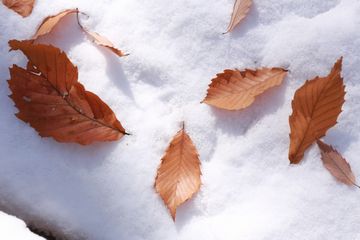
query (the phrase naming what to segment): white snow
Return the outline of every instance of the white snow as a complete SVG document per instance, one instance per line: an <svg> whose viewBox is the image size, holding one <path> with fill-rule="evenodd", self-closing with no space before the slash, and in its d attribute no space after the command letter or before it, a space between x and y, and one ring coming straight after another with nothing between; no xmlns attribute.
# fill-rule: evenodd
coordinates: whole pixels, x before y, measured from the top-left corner
<svg viewBox="0 0 360 240"><path fill-rule="evenodd" d="M39 240L44 239L30 232L26 227L25 223L22 221L14 217L1 212L0 213L0 239L9 240Z"/></svg>
<svg viewBox="0 0 360 240"><path fill-rule="evenodd" d="M9 207L19 207L31 215L55 225L74 236L81 235L88 239L103 240L165 240L169 239L188 240L274 240L293 240L298 239L317 240L360 239L358 224L360 217L360 190L340 184L323 168L317 147L311 147L300 165L290 166L288 160L289 132L288 117L291 113L291 100L295 91L307 79L327 74L334 63L340 56L344 56L343 71L347 92L345 105L338 124L328 132L325 140L335 146L351 164L354 174L360 178L360 119L360 17L360 0L255 0L249 16L233 33L224 35L231 13L233 0L110 0L94 1L38 0L31 16L24 19L0 5L0 154L0 200ZM125 136L120 142L100 143L85 147L74 144L60 144L49 138L42 138L30 127L13 116L18 111L7 96L10 92L6 81L9 77L8 67L14 64L25 65L25 57L19 52L8 52L7 40L29 38L44 17L75 6L88 14L91 18L81 17L84 25L108 37L120 48L132 55L119 59L107 50L96 47L80 32L73 17L67 17L51 35L40 40L62 48L79 68L79 80L108 103L131 136ZM171 138L178 130L183 120L199 151L202 163L202 189L193 199L179 208L175 224L160 198L153 189L153 182L160 159ZM226 68L253 68L261 66L276 66L288 68L290 72L283 85L260 96L252 106L243 111L231 112L215 109L200 103L213 76Z"/></svg>

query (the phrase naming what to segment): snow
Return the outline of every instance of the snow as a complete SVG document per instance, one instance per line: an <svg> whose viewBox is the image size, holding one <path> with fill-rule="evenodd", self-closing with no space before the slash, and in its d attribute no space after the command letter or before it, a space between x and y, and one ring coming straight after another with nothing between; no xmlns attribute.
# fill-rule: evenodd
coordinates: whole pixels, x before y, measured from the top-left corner
<svg viewBox="0 0 360 240"><path fill-rule="evenodd" d="M355 0L255 0L249 16L233 33L222 35L229 21L233 0L174 0L121 0L88 1L42 0L37 2L32 15L24 19L4 7L0 6L0 29L0 202L9 209L19 209L27 216L50 223L76 239L81 236L86 239L113 240L159 240L176 239L180 240L217 239L233 240L360 239L357 223L360 217L360 190L337 183L321 164L319 150L315 147L311 148L300 165L290 166L288 160L289 132L288 117L291 113L291 100L295 91L307 79L327 74L334 63L340 56L344 56L343 71L347 92L345 105L338 124L328 132L325 141L335 146L349 162L356 176L360 176L359 148L360 78L360 18L360 2ZM13 64L25 65L25 57L19 52L8 52L7 40L29 38L44 17L74 6L88 14L90 18L82 17L83 24L110 39L130 56L119 59L107 50L96 47L80 32L73 17L69 16L50 36L42 38L40 42L51 43L63 49L79 69L79 81L109 104L131 136L125 136L120 142L100 143L85 147L74 144L60 144L49 138L42 138L30 127L13 116L17 111L8 97L10 93L6 81L9 77L8 67ZM202 163L202 189L193 199L179 208L175 224L160 198L153 189L154 178L162 154L183 120L189 133L198 149ZM200 103L213 76L226 68L253 68L262 66L280 66L290 70L284 84L260 96L252 106L243 111L231 112L215 109ZM1 221L0 236L4 234L3 225Z"/></svg>
<svg viewBox="0 0 360 240"><path fill-rule="evenodd" d="M26 227L25 223L19 219L1 212L0 213L0 239L13 240L39 240L44 239L30 232Z"/></svg>

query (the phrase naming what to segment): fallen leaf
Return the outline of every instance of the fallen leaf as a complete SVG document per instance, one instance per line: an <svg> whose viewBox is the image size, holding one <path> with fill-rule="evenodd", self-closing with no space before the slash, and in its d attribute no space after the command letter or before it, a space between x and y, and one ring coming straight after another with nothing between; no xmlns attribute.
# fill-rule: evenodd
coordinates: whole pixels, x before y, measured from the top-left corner
<svg viewBox="0 0 360 240"><path fill-rule="evenodd" d="M26 17L30 15L33 9L33 8L35 1L36 0L2 0L3 4L9 8L16 12L20 15L24 17Z"/></svg>
<svg viewBox="0 0 360 240"><path fill-rule="evenodd" d="M120 139L125 134L125 131L113 112L98 96L84 89L83 85L78 82L78 70L61 50L50 45L36 44L32 44L31 41L22 41L12 40L8 42L12 50L21 50L29 60L26 70L15 65L10 69L10 74L11 78L8 82L12 93L11 97L19 111L16 116L36 129L41 137L51 137L60 142L76 142L80 144L86 145L96 141L112 141Z"/></svg>
<svg viewBox="0 0 360 240"><path fill-rule="evenodd" d="M233 11L232 13L230 22L227 29L225 33L231 32L246 16L248 13L252 4L252 0L235 0L234 6L233 7Z"/></svg>
<svg viewBox="0 0 360 240"><path fill-rule="evenodd" d="M317 140L318 147L320 148L321 152L321 158L324 165L329 172L338 180L343 183L348 185L352 185L356 186L360 188L356 183L356 180L354 174L353 174L350 166L346 160L331 146L319 140Z"/></svg>
<svg viewBox="0 0 360 240"><path fill-rule="evenodd" d="M92 41L98 45L108 48L111 51L120 57L129 55L127 54L126 54L122 51L114 47L113 43L111 42L106 38L102 36L95 32L87 31L89 30L85 29L84 30Z"/></svg>
<svg viewBox="0 0 360 240"><path fill-rule="evenodd" d="M251 105L254 101L256 97L268 89L281 84L287 73L287 71L281 68L262 68L257 70L246 69L243 71L226 69L223 73L217 74L217 77L213 79L207 91L207 95L202 102L216 107L228 110L237 110L245 108Z"/></svg>
<svg viewBox="0 0 360 240"><path fill-rule="evenodd" d="M155 183L155 188L162 198L169 210L174 221L175 221L176 211L177 207L192 197L193 194L199 191L201 183L200 175L201 175L199 155L192 141L189 136L185 131L183 127L174 137L161 160L161 164L157 172Z"/></svg>
<svg viewBox="0 0 360 240"><path fill-rule="evenodd" d="M296 91L292 103L293 112L289 119L290 127L291 131L290 136L289 161L294 164L298 163L302 160L305 151L312 143L326 134L326 131L337 123L337 119L342 110L341 109L344 102L345 91L345 87L343 84L343 78L341 77L342 59L340 58L333 67L329 75L325 77L317 77L309 81L307 80L303 86Z"/></svg>
<svg viewBox="0 0 360 240"><path fill-rule="evenodd" d="M43 36L51 32L55 26L59 23L60 20L69 14L76 13L79 11L76 9L69 9L62 11L55 15L49 16L44 19L36 31L36 32L32 38L34 40L35 40L41 36Z"/></svg>
<svg viewBox="0 0 360 240"><path fill-rule="evenodd" d="M34 41L41 36L43 36L51 32L55 26L59 23L61 19L70 14L76 13L77 21L77 22L81 29L90 39L92 41L96 44L107 48L120 57L128 55L123 52L115 47L112 42L111 42L106 38L102 36L97 33L90 31L84 27L82 25L79 18L79 13L82 13L77 9L69 9L61 12L55 15L45 18L38 28L36 32L32 38Z"/></svg>

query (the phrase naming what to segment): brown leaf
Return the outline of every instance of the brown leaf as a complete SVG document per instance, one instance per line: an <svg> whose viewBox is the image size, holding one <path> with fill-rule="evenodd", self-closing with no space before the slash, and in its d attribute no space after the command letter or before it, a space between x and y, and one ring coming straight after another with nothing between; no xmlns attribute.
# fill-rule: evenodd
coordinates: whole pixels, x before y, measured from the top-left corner
<svg viewBox="0 0 360 240"><path fill-rule="evenodd" d="M246 16L248 13L252 4L252 0L235 0L234 6L233 7L233 11L232 13L230 22L227 29L225 33L231 32Z"/></svg>
<svg viewBox="0 0 360 240"><path fill-rule="evenodd" d="M256 70L246 69L243 71L226 69L223 73L217 74L217 77L213 79L210 85L205 98L202 102L220 108L230 110L237 110L245 108L251 105L254 101L256 97L268 89L281 84L287 73L287 71L281 68L262 68Z"/></svg>
<svg viewBox="0 0 360 240"><path fill-rule="evenodd" d="M353 174L350 166L346 160L331 146L317 139L317 143L321 151L321 158L325 167L336 179L345 184L350 185L354 185L358 187L360 187L356 184L356 180L354 175Z"/></svg>
<svg viewBox="0 0 360 240"><path fill-rule="evenodd" d="M58 24L61 19L69 14L76 13L79 11L76 9L69 9L67 10L61 11L61 12L55 15L46 17L42 22L38 28L32 39L35 40L41 36L43 36L51 32L56 25Z"/></svg>
<svg viewBox="0 0 360 240"><path fill-rule="evenodd" d="M106 38L102 36L95 32L87 31L89 30L85 29L84 30L92 41L98 45L108 48L111 51L120 57L129 55L127 54L126 54L122 51L114 47L113 43L111 42Z"/></svg>
<svg viewBox="0 0 360 240"><path fill-rule="evenodd" d="M3 4L9 8L16 12L20 15L24 17L26 17L30 15L33 9L33 8L35 1L36 0L2 0Z"/></svg>
<svg viewBox="0 0 360 240"><path fill-rule="evenodd" d="M61 12L55 15L45 18L41 24L32 38L32 40L36 40L38 37L43 36L51 32L56 25L58 24L61 19L70 14L75 13L77 14L77 21L81 29L90 39L92 41L96 44L107 48L120 57L128 55L123 52L115 47L107 38L103 37L97 33L89 31L89 30L82 26L81 22L80 24L79 13L80 13L78 9L69 9Z"/></svg>
<svg viewBox="0 0 360 240"><path fill-rule="evenodd" d="M65 53L59 49L52 46L39 44L32 44L31 41L22 41L12 40L8 42L12 50L21 50L29 60L26 70L15 65L10 70L10 74L11 78L8 82L12 93L11 97L19 111L16 115L18 118L30 124L33 128L37 130L42 137L51 137L60 142L76 142L84 145L89 144L95 141L112 141L120 139L125 134L125 131L113 112L98 96L84 89L83 85L78 82L78 73L77 68L70 62Z"/></svg>
<svg viewBox="0 0 360 240"><path fill-rule="evenodd" d="M344 92L343 78L341 77L342 59L341 57L333 67L329 75L325 77L317 77L310 81L306 81L305 84L296 91L292 103L293 112L289 119L290 127L291 131L290 136L290 140L289 159L291 163L298 163L302 160L305 151L312 143L326 134L326 131L337 123L337 119L341 111L342 106L344 102L345 90Z"/></svg>
<svg viewBox="0 0 360 240"><path fill-rule="evenodd" d="M184 126L173 138L161 161L161 164L158 170L155 182L155 189L160 195L170 211L172 217L175 221L176 211L177 207L192 197L193 194L199 191L201 183L200 175L201 175L199 155L192 141L186 132L185 133Z"/></svg>

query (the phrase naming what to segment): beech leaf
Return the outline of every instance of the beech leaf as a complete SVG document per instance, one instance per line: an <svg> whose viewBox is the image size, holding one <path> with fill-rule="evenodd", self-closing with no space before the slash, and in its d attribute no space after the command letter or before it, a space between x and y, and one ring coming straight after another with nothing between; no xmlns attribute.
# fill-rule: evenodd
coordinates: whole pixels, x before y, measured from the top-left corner
<svg viewBox="0 0 360 240"><path fill-rule="evenodd" d="M343 183L348 185L352 185L356 186L360 188L356 183L356 180L354 174L353 174L350 166L346 160L331 146L319 140L317 140L317 144L321 151L321 157L323 164L328 171L339 181Z"/></svg>
<svg viewBox="0 0 360 240"><path fill-rule="evenodd" d="M62 11L55 15L49 16L44 19L36 31L36 32L32 38L34 40L35 40L41 36L43 36L51 32L55 26L59 23L60 20L69 14L75 13L79 10L75 9L68 9L63 11Z"/></svg>
<svg viewBox="0 0 360 240"><path fill-rule="evenodd" d="M226 69L223 73L217 74L216 78L213 79L207 91L207 95L202 102L216 107L228 110L239 110L250 106L254 101L256 97L268 89L281 84L287 73L287 71L281 68L261 68L256 70L246 69L243 71Z"/></svg>
<svg viewBox="0 0 360 240"><path fill-rule="evenodd" d="M252 4L252 0L235 0L234 6L233 7L233 11L232 13L230 22L227 29L225 33L231 32L247 15L249 11Z"/></svg>
<svg viewBox="0 0 360 240"><path fill-rule="evenodd" d="M80 24L79 13L80 13L78 9L68 9L63 11L55 15L51 16L50 16L44 19L38 28L36 32L32 38L32 40L35 40L41 36L43 36L51 32L55 26L59 23L61 19L70 14L76 13L77 15L77 20L78 24L83 32L88 36L91 41L100 46L104 47L108 49L120 57L128 55L123 52L115 47L111 41L95 32L90 31L84 27L83 27L81 23Z"/></svg>
<svg viewBox="0 0 360 240"><path fill-rule="evenodd" d="M112 42L111 42L106 38L102 36L95 32L92 32L86 29L84 29L85 32L92 41L98 45L101 46L108 48L111 51L120 57L129 55L127 54L126 54L122 51L118 49L114 46Z"/></svg>
<svg viewBox="0 0 360 240"><path fill-rule="evenodd" d="M25 17L29 16L31 13L32 12L35 1L36 0L2 0L3 4L17 13L22 16Z"/></svg>
<svg viewBox="0 0 360 240"><path fill-rule="evenodd" d="M337 119L342 110L341 109L344 102L345 88L341 75L342 63L342 58L340 58L333 67L329 75L325 77L317 77L312 80L307 80L303 86L296 91L292 103L293 112L289 118L290 130L291 128L290 138L289 159L291 163L295 164L301 161L307 148L318 139L324 136L329 128L333 126L337 123Z"/></svg>
<svg viewBox="0 0 360 240"><path fill-rule="evenodd" d="M32 44L31 41L22 41L12 40L8 42L12 50L21 50L29 60L26 70L15 65L10 69L11 80L7 81L12 92L11 97L19 111L16 115L18 118L30 124L43 137L51 137L60 142L74 142L85 145L89 144L95 141L112 141L120 139L126 132L111 109L95 94L85 90L83 85L78 82L78 70L61 50L52 46L40 44Z"/></svg>
<svg viewBox="0 0 360 240"><path fill-rule="evenodd" d="M155 188L168 208L174 221L175 221L176 211L177 207L192 197L194 193L198 192L201 184L201 175L199 155L192 141L189 136L185 131L184 126L174 137L161 160L161 162L155 181Z"/></svg>

